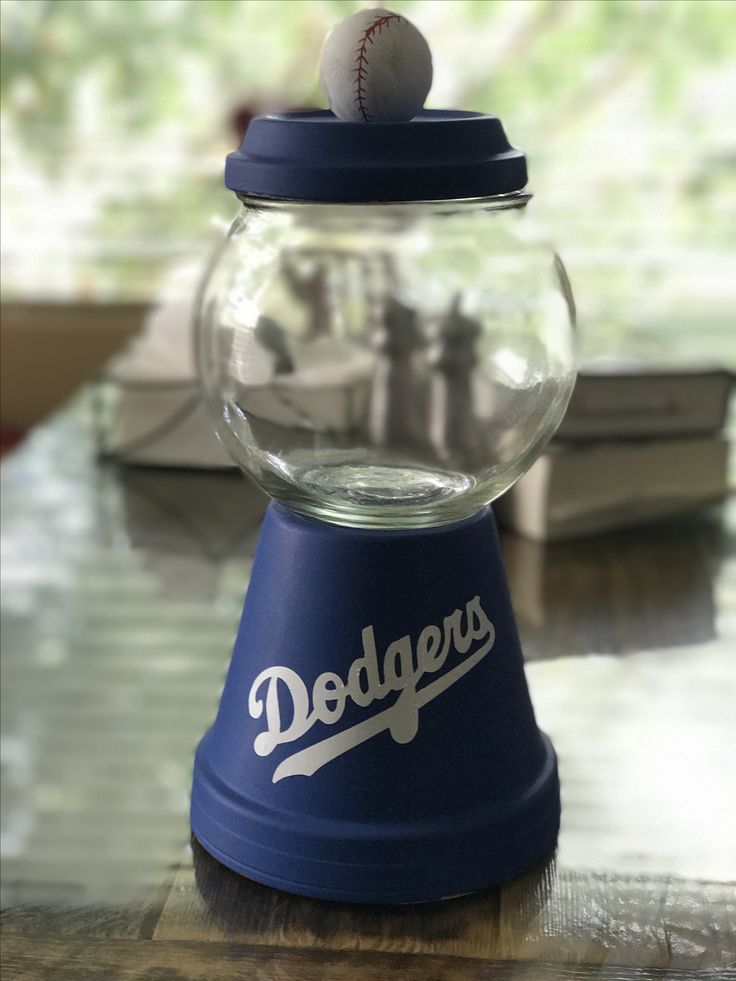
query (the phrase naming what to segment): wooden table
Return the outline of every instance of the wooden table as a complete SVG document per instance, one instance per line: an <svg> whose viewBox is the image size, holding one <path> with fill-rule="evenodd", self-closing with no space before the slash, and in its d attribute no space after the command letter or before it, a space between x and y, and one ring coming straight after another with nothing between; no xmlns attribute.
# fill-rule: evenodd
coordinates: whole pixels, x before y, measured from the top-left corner
<svg viewBox="0 0 736 981"><path fill-rule="evenodd" d="M281 979L340 981L515 979L650 979L736 978L736 768L736 567L729 507L658 527L544 549L507 536L504 547L538 718L559 749L563 794L562 830L557 855L501 890L420 907L351 907L295 897L240 879L189 841L187 808L193 748L213 715L229 655L264 500L237 475L121 470L95 462L88 404L84 399L40 429L2 467L3 540L2 805L3 978L63 981Z"/></svg>

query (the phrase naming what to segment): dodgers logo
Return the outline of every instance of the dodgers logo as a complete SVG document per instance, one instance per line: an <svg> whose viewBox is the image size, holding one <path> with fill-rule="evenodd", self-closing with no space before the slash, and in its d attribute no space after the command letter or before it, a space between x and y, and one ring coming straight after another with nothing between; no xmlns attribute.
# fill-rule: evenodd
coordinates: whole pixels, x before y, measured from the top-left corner
<svg viewBox="0 0 736 981"><path fill-rule="evenodd" d="M268 756L277 746L300 739L318 722L331 726L339 723L349 699L365 709L396 691L400 694L390 707L377 711L361 722L316 742L284 759L274 770L273 783L294 775L310 776L326 764L387 729L396 743L408 743L416 736L419 723L419 710L447 690L481 661L494 646L495 630L476 596L467 603L464 612L457 609L443 619L442 626L429 624L420 632L414 648L410 635L402 636L387 646L380 667L373 626L362 629L362 654L351 663L345 680L333 672L324 672L315 679L311 694L298 672L284 666L268 667L256 677L250 689L248 704L250 715L257 720L265 714L266 728L254 740L254 751L261 756ZM419 682L427 675L436 675L454 653L463 659L433 680L419 687ZM291 701L290 723L282 728L281 699L284 695Z"/></svg>

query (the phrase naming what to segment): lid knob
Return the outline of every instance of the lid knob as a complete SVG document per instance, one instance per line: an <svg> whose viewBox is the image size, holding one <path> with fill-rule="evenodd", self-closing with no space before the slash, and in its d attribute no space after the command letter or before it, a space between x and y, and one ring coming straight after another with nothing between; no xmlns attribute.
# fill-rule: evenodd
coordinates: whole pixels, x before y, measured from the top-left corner
<svg viewBox="0 0 736 981"><path fill-rule="evenodd" d="M411 120L421 110L432 83L432 60L429 46L420 31L405 17L382 8L360 10L335 26L326 39L320 55L320 83L334 114L342 120L353 122L395 122Z"/></svg>

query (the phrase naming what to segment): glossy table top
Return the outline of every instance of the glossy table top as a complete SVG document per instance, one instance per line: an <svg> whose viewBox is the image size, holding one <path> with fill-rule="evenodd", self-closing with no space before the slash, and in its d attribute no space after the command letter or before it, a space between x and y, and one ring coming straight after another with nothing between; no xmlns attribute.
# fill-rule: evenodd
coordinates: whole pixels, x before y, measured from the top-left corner
<svg viewBox="0 0 736 981"><path fill-rule="evenodd" d="M89 403L85 398L41 428L2 465L2 978L15 979L294 979L557 979L736 978L736 766L736 565L733 503L666 525L546 548L504 535L504 552L538 719L558 749L563 791L562 829L557 854L519 880L476 896L417 907L350 907L289 896L237 877L190 842L187 814L193 747L213 717L230 653L265 500L238 475L119 468L96 462Z"/></svg>

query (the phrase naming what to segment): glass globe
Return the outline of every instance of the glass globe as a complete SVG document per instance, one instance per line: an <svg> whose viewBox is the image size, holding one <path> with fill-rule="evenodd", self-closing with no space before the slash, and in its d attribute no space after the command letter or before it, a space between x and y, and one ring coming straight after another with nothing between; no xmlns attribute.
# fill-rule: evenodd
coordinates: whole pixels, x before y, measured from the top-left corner
<svg viewBox="0 0 736 981"><path fill-rule="evenodd" d="M515 193L481 199L390 204L319 204L241 197L243 208L213 263L201 293L197 323L198 358L205 391L216 417L218 433L236 462L272 497L304 515L341 525L382 528L431 526L465 518L501 494L530 466L560 422L574 383L574 306L560 258L531 234L523 217L529 194Z"/></svg>

